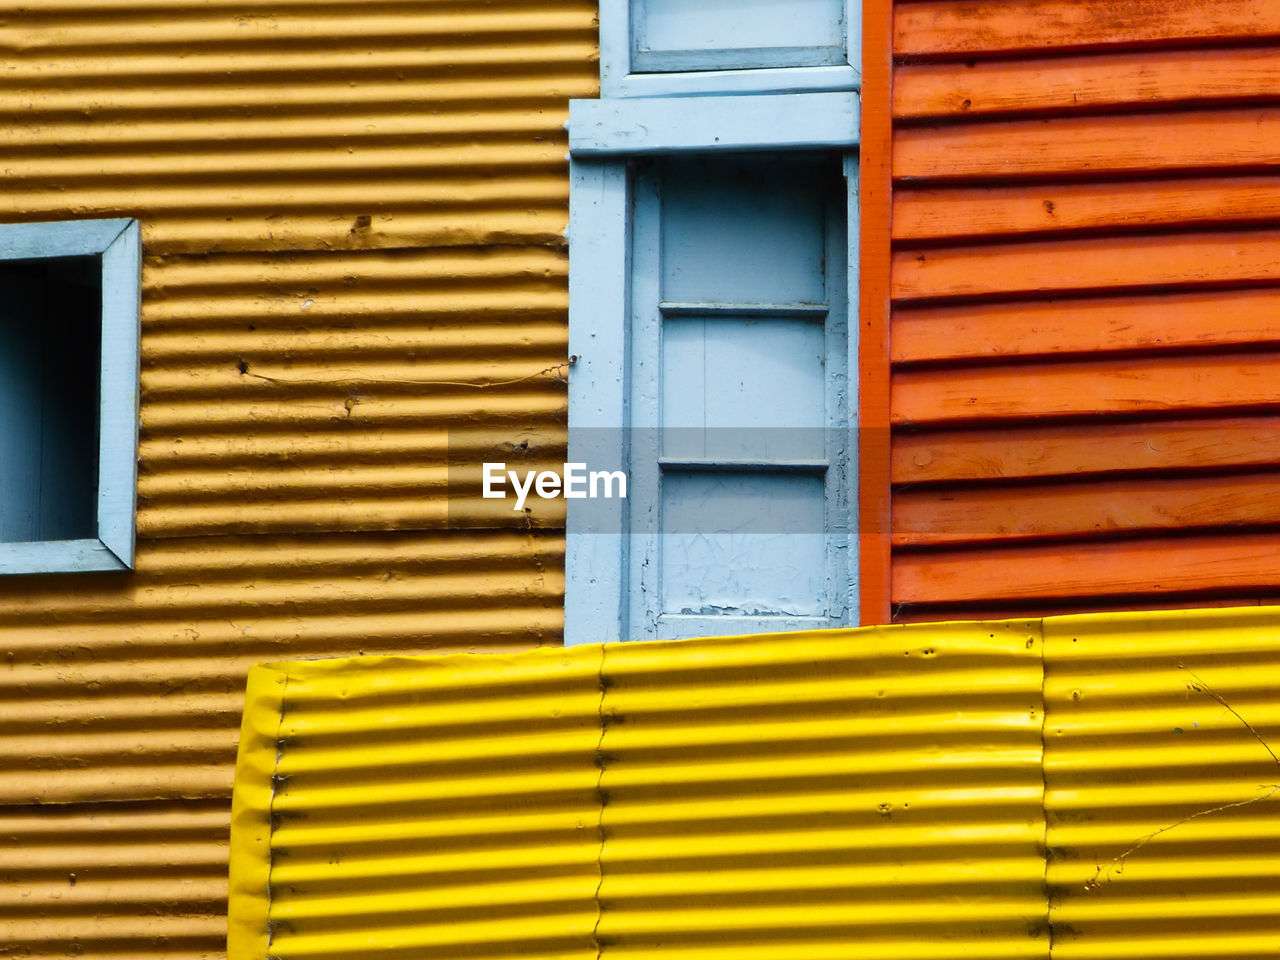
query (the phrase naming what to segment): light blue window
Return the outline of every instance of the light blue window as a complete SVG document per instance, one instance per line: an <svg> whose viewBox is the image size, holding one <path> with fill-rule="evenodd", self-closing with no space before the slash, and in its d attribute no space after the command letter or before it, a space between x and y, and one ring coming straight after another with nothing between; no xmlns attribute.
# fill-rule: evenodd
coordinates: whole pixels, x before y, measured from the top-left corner
<svg viewBox="0 0 1280 960"><path fill-rule="evenodd" d="M134 557L139 344L140 245L138 223L131 220L88 221L0 225L0 430L0 574L49 573L130 568Z"/></svg>
<svg viewBox="0 0 1280 960"><path fill-rule="evenodd" d="M631 67L637 73L773 67L825 66L847 63L844 0L701 0L696 4L686 0L631 0Z"/></svg>
<svg viewBox="0 0 1280 960"><path fill-rule="evenodd" d="M857 86L859 73L859 5L850 0L600 0L602 94L605 98L700 93L754 93L851 89Z"/></svg>
<svg viewBox="0 0 1280 960"><path fill-rule="evenodd" d="M631 483L627 501L569 502L564 640L569 644L825 627L857 623L855 506L856 356L856 222L858 118L858 6L850 0L714 0L693 4L667 0L601 0L602 99L571 102L570 329L570 460L589 462L591 470L625 470Z"/></svg>
<svg viewBox="0 0 1280 960"><path fill-rule="evenodd" d="M629 639L674 638L721 633L830 627L845 624L850 603L848 443L850 431L846 270L846 189L838 158L823 155L719 154L649 163L635 173L630 334L630 460L632 487L628 567Z"/></svg>

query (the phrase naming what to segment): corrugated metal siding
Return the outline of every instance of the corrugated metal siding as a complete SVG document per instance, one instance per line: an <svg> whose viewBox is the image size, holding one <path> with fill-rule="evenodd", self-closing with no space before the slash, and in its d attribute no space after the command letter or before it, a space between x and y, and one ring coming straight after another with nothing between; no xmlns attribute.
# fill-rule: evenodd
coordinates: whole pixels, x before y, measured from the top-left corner
<svg viewBox="0 0 1280 960"><path fill-rule="evenodd" d="M238 766L232 846L232 960L360 955L464 957L1031 957L1219 960L1273 955L1280 936L1280 838L1273 815L1280 798L1280 712L1273 698L1280 653L1280 609L1081 616L596 647L510 656L407 658L272 665L254 672Z"/></svg>
<svg viewBox="0 0 1280 960"><path fill-rule="evenodd" d="M4 848L4 883L0 888L0 955L98 958L143 956L177 960L199 960L221 954L225 936L228 806L225 799L203 801L15 806L0 807L0 835Z"/></svg>
<svg viewBox="0 0 1280 960"><path fill-rule="evenodd" d="M848 631L542 651L520 655L279 664L254 672L237 777L231 955L236 960L333 956L437 957L847 957L1047 957L1042 801L1040 625L1026 622Z"/></svg>
<svg viewBox="0 0 1280 960"><path fill-rule="evenodd" d="M595 3L293 0L247 5L237 0L43 0L39 4L0 2L1 220L136 216L144 225L143 395L137 573L0 580L4 760L0 770L0 817L16 840L0 857L7 917L0 952L39 956L214 958L220 954L225 892L218 884L244 678L250 664L274 657L513 649L558 642L562 613L562 543L556 510L504 529L502 515L463 516L443 497L448 470L504 443L530 459L556 459L564 443L567 183L566 99L596 93ZM25 867L46 847L103 881L70 883ZM168 862L163 831L148 839L128 824L156 815L173 824L186 858ZM456 530L480 518L489 530Z"/></svg>
<svg viewBox="0 0 1280 960"><path fill-rule="evenodd" d="M1275 5L1264 0L1152 0L1137 5L1094 0L928 0L895 5L891 362L893 578L883 608L902 618L1197 603L1227 598L1250 603L1278 592L1275 426L1280 396L1280 198Z"/></svg>
<svg viewBox="0 0 1280 960"><path fill-rule="evenodd" d="M1055 958L1125 958L1137 959L1274 957L1280 938L1280 836L1275 815L1280 799L1280 715L1274 694L1280 663L1280 620L1275 613L1203 612L1188 614L1045 621L1047 723L1045 758Z"/></svg>

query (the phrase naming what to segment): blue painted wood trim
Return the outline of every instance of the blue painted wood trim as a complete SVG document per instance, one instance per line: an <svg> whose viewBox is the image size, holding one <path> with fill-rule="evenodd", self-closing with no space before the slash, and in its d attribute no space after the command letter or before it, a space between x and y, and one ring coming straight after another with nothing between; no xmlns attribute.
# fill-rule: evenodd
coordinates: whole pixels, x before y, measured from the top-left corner
<svg viewBox="0 0 1280 960"><path fill-rule="evenodd" d="M0 574L54 573L129 569L134 562L136 475L139 385L141 258L140 228L136 219L95 220L0 225L0 260L96 255L102 259L99 487L97 511L98 538L70 541L0 543Z"/></svg>
<svg viewBox="0 0 1280 960"><path fill-rule="evenodd" d="M643 74L629 74L617 81L609 95L618 98L706 95L793 93L857 90L860 85L860 70L848 64L838 66Z"/></svg>
<svg viewBox="0 0 1280 960"><path fill-rule="evenodd" d="M852 152L844 156L844 172L846 180L847 242L847 367L849 379L848 398L848 435L852 444L847 460L848 481L846 567L848 610L847 624L852 627L861 624L859 560L861 552L859 518L860 465L859 461L860 399L859 381L860 369L860 210L860 177L859 154Z"/></svg>
<svg viewBox="0 0 1280 960"><path fill-rule="evenodd" d="M126 569L126 564L98 539L17 543L0 543L0 575L109 571Z"/></svg>
<svg viewBox="0 0 1280 960"><path fill-rule="evenodd" d="M101 254L133 221L126 219L80 220L78 221L7 224L0 227L0 260L46 258Z"/></svg>
<svg viewBox="0 0 1280 960"><path fill-rule="evenodd" d="M854 92L570 101L570 154L575 158L648 155L710 150L817 149L848 148L859 143L858 97Z"/></svg>
<svg viewBox="0 0 1280 960"><path fill-rule="evenodd" d="M629 183L624 162L571 162L569 243L570 281L569 351L574 360L569 372L569 461L590 463L591 469L624 470L628 457L625 442L628 419L626 397L628 283L630 256ZM567 500L565 645L608 642L625 639L627 538L623 533L628 524L627 501L592 501L589 508L584 501Z"/></svg>
<svg viewBox="0 0 1280 960"><path fill-rule="evenodd" d="M102 320L98 537L128 568L133 566L135 541L135 510L139 400L141 250L139 222L133 220L102 253Z"/></svg>
<svg viewBox="0 0 1280 960"><path fill-rule="evenodd" d="M599 28L601 96L608 98L624 95L621 89L630 72L630 45L629 0L599 0Z"/></svg>
<svg viewBox="0 0 1280 960"><path fill-rule="evenodd" d="M845 0L845 32L846 54L848 65L854 75L854 88L860 89L862 72L862 7L861 0Z"/></svg>

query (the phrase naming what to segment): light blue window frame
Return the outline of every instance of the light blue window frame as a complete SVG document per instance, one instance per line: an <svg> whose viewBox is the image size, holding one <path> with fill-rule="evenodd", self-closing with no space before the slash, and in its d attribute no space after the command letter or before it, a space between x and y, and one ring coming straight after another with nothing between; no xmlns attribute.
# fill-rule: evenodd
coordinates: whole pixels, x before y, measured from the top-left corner
<svg viewBox="0 0 1280 960"><path fill-rule="evenodd" d="M576 358L569 384L570 461L590 461L592 469L626 470L632 457L626 446L630 416L631 292L634 182L628 159L641 156L787 149L837 151L845 157L848 254L846 265L847 317L857 317L857 194L858 97L855 89L836 92L576 101L570 107L571 192L569 352ZM567 522L565 641L569 645L637 639L629 597L634 545L631 541L627 500L596 501L590 514L594 529L583 529L584 513L570 500ZM850 497L848 533L837 547L846 560L847 623L857 623L855 500ZM740 622L718 621L717 631L785 629L761 619L745 618ZM858 370L857 323L848 323L846 369ZM848 393L850 432L857 426L856 389ZM851 455L847 465L849 490L857 490L856 467ZM611 434L619 438L611 448L602 450L597 438Z"/></svg>
<svg viewBox="0 0 1280 960"><path fill-rule="evenodd" d="M745 50L674 51L663 56L646 53L642 28L645 0L600 0L601 94L603 98L641 97L720 93L724 94L850 90L860 87L860 5L854 0L844 0L843 43L840 47L782 48L766 51L752 51L754 67L744 68Z"/></svg>
<svg viewBox="0 0 1280 960"><path fill-rule="evenodd" d="M100 369L98 478L96 511L97 537L71 540L0 543L0 574L17 574L120 570L132 568L134 562L139 382L141 247L139 223L131 218L0 225L0 260L28 260L82 256L99 256L101 263Z"/></svg>

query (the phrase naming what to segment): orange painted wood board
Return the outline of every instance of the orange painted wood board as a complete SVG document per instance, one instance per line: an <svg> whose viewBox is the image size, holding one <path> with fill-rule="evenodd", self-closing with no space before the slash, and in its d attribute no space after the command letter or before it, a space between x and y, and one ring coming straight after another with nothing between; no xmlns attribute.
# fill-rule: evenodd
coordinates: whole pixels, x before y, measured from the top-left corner
<svg viewBox="0 0 1280 960"><path fill-rule="evenodd" d="M1028 487L1024 485L935 490L898 491L894 498L893 546L920 546L1050 538L1103 536L1114 534L1202 528L1280 526L1280 472L1230 476L1156 477L1068 482Z"/></svg>
<svg viewBox="0 0 1280 960"><path fill-rule="evenodd" d="M859 614L861 624L888 623L890 618L889 598L891 565L890 521L890 380L889 345L891 200L893 139L891 105L893 0L863 0L863 63L859 198L859 398L858 450Z"/></svg>
<svg viewBox="0 0 1280 960"><path fill-rule="evenodd" d="M1280 36L1280 6L1269 0L1034 0L924 0L897 5L894 27L894 50L896 57L971 56L989 53L1030 52L1096 48L1119 45L1146 45L1262 39Z"/></svg>
<svg viewBox="0 0 1280 960"><path fill-rule="evenodd" d="M1280 533L1157 537L1102 543L1060 544L979 549L904 551L895 554L893 577L893 603L933 603L992 602L1122 595L1153 595L1207 591L1240 593L1280 590Z"/></svg>
<svg viewBox="0 0 1280 960"><path fill-rule="evenodd" d="M942 62L900 65L895 73L893 96L895 117L907 120L944 117L1079 111L1159 104L1163 106L1257 99L1275 100L1280 89L1280 60L1274 48L1179 49L1069 57L1002 60L971 63Z"/></svg>
<svg viewBox="0 0 1280 960"><path fill-rule="evenodd" d="M899 307L893 312L891 328L891 357L894 364L967 361L1013 357L1028 358L1143 351L1280 345L1280 287L1141 296L1071 298L921 307Z"/></svg>
<svg viewBox="0 0 1280 960"><path fill-rule="evenodd" d="M895 605L893 621L899 623L937 622L951 620L1000 620L1091 613L1219 608L1266 605L1274 605L1280 597L1280 586L1275 593L1261 596L1207 597L1160 599L1149 597L1098 596L1075 601L1025 601L998 607L985 604L941 605Z"/></svg>
<svg viewBox="0 0 1280 960"><path fill-rule="evenodd" d="M1053 364L1018 364L955 370L911 370L894 374L892 419L895 425L970 422L985 420L1054 416L1095 416L1177 411L1216 411L1253 407L1280 407L1280 352L1103 360Z"/></svg>
<svg viewBox="0 0 1280 960"><path fill-rule="evenodd" d="M1135 472L1229 470L1280 465L1280 415L1248 417L1216 417L1199 420L1095 423L1052 425L1036 422L1019 427L898 433L893 440L893 481L896 485L1095 475Z"/></svg>
<svg viewBox="0 0 1280 960"><path fill-rule="evenodd" d="M1099 177L1121 173L1234 169L1240 172L1280 166L1280 107L1260 107L1002 121L899 129L895 135L893 169L895 178L918 181L1075 176Z"/></svg>
<svg viewBox="0 0 1280 960"><path fill-rule="evenodd" d="M895 241L910 242L1079 231L1127 231L1157 228L1232 225L1280 221L1280 175L1222 178L1151 179L1133 182L1026 184L987 188L911 188L901 185L894 193L893 225Z"/></svg>
<svg viewBox="0 0 1280 960"><path fill-rule="evenodd" d="M1070 291L1125 290L1182 285L1259 283L1280 281L1280 230L1174 233L1099 238L1054 240L908 250L900 250L893 255L891 292L895 301L1059 293Z"/></svg>

